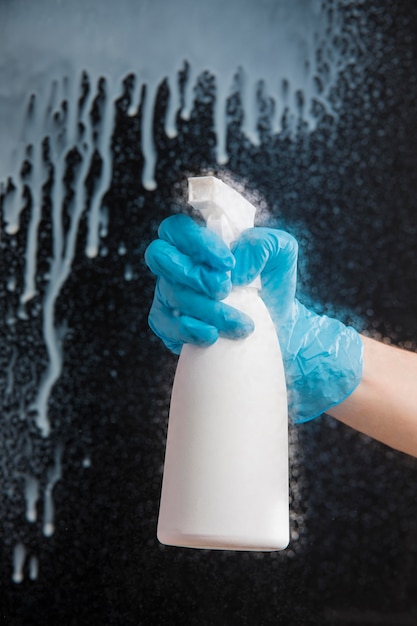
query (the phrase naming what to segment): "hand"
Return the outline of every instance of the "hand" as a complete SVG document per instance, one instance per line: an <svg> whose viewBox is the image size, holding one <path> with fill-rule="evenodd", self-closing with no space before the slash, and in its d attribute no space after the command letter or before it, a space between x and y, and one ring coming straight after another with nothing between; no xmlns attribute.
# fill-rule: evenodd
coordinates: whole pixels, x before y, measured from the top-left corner
<svg viewBox="0 0 417 626"><path fill-rule="evenodd" d="M151 243L145 254L146 263L158 277L155 295L149 317L149 325L172 351L179 353L184 342L208 345L216 341L219 334L234 338L247 336L253 329L253 323L248 316L219 301L230 292L232 284L245 285L261 273L262 287L261 294L276 326L285 365L290 415L295 422L303 422L314 418L340 402L352 392L361 380L362 370L362 342L356 331L333 319L315 314L304 307L295 297L298 247L296 240L284 231L262 228L250 229L244 232L235 245L232 254L222 241L210 231L197 225L189 217L178 215L164 220L159 229L160 239ZM231 281L228 273L231 269Z"/></svg>
<svg viewBox="0 0 417 626"><path fill-rule="evenodd" d="M254 228L244 232L234 246L235 266L232 272L232 283L237 286L247 284L260 274L262 283L261 295L270 313L276 327L285 367L289 409L289 414L295 422L304 422L315 418L341 402L354 391L362 379L363 351L362 340L356 331L337 320L310 311L295 298L296 289L298 245L296 240L286 232L267 228Z"/></svg>
<svg viewBox="0 0 417 626"><path fill-rule="evenodd" d="M145 259L148 266L157 277L154 298L149 316L149 326L172 352L179 354L184 343L191 343L204 346L213 344L220 335L234 339L245 337L253 331L254 326L252 320L245 314L221 302L230 292L232 288L230 273L235 264L234 256L220 238L208 229L199 226L187 216L179 214L163 220L158 230L159 238L150 244L145 253Z"/></svg>

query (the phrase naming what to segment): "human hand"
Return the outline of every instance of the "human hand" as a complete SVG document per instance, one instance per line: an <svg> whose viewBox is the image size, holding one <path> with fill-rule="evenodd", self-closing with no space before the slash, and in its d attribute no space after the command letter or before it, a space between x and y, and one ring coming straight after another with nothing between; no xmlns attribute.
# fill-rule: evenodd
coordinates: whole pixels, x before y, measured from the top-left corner
<svg viewBox="0 0 417 626"><path fill-rule="evenodd" d="M304 422L315 418L341 402L352 393L362 379L363 357L362 341L357 331L337 320L324 315L319 315L305 307L296 297L298 244L294 237L284 231L266 228L253 228L243 232L233 248L235 263L231 276L233 285L240 286L251 282L256 276L261 275L262 287L260 294L268 309L276 327L284 363L288 396L289 414L295 422Z"/></svg>
<svg viewBox="0 0 417 626"><path fill-rule="evenodd" d="M254 326L252 320L245 314L220 301L230 293L232 287L230 271L235 265L234 256L221 239L211 231L198 225L190 218L181 214L164 219L158 230L159 239L153 240L145 252L145 260L148 266L157 277L157 281L153 301L149 315L149 326L172 352L179 354L184 343L191 343L203 346L213 344L220 335L233 339L245 337L253 331Z"/></svg>
<svg viewBox="0 0 417 626"><path fill-rule="evenodd" d="M240 286L250 283L260 274L262 282L261 296L268 308L277 330L285 366L290 417L296 422L303 422L314 418L342 401L355 389L362 376L362 342L356 331L329 317L318 315L304 307L295 297L296 286L298 245L295 239L285 231L263 228L249 229L243 233L233 248L233 254L221 240L209 230L200 227L185 215L177 215L163 221L159 230L160 239L151 243L145 254L146 263L158 277L154 298L149 317L149 325L172 351L179 353L184 342L210 346L221 335L236 338L247 336L253 329L253 324L249 317L220 301L229 294L233 285Z"/></svg>

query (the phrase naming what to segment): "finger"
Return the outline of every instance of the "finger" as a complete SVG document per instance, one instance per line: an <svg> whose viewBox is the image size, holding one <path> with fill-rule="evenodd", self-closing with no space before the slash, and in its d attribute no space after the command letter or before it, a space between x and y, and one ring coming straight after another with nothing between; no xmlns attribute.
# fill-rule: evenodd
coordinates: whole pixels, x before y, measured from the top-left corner
<svg viewBox="0 0 417 626"><path fill-rule="evenodd" d="M216 328L222 336L235 339L245 337L254 331L254 324L251 318L244 313L222 302L214 300L185 287L174 285L162 278L157 281L156 293L156 297L163 306L172 311L172 314L177 316L184 315L201 321L208 325Z"/></svg>
<svg viewBox="0 0 417 626"><path fill-rule="evenodd" d="M294 301L296 288L298 246L297 241L289 233L279 230L264 228L255 228L244 232L238 241L233 251L236 259L236 265L232 275L232 283L238 285L248 284L261 273L262 289L261 295L277 324L281 323L288 315Z"/></svg>
<svg viewBox="0 0 417 626"><path fill-rule="evenodd" d="M152 306L148 320L150 327L153 331L164 343L170 350L176 354L180 354L183 344L188 343L200 346L208 346L213 344L217 339L219 334L217 329L198 320L185 316L174 315L172 310L168 309L156 300Z"/></svg>
<svg viewBox="0 0 417 626"><path fill-rule="evenodd" d="M274 278L281 280L292 276L297 267L298 245L296 239L285 231L259 227L244 231L232 250L236 260L236 265L232 272L232 284L243 285L249 283L262 273L263 282L270 279L269 274L274 274Z"/></svg>
<svg viewBox="0 0 417 626"><path fill-rule="evenodd" d="M150 270L157 276L166 278L170 283L178 283L205 294L214 299L224 299L229 293L231 289L231 283L230 274L224 270L216 270L205 265L196 264L188 255L182 253L172 245L160 239L151 242L145 252L145 260Z"/></svg>
<svg viewBox="0 0 417 626"><path fill-rule="evenodd" d="M205 346L212 345L218 339L219 335L218 329L199 320L186 316L180 316L179 321L179 325L182 335L184 338L184 343L193 343L194 345Z"/></svg>
<svg viewBox="0 0 417 626"><path fill-rule="evenodd" d="M169 243L185 254L191 257L195 262L204 264L216 269L225 271L230 270L234 267L235 261L233 256L227 245L214 233L208 229L200 226L189 217L182 214L178 214L165 219L160 225L158 232L160 238Z"/></svg>

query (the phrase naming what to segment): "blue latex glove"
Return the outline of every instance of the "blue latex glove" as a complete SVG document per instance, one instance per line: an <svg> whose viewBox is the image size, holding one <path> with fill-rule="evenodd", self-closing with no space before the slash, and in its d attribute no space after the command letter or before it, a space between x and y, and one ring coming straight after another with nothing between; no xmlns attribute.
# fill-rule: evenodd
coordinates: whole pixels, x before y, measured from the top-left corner
<svg viewBox="0 0 417 626"><path fill-rule="evenodd" d="M363 349L361 339L355 330L332 318L318 315L304 307L295 297L296 286L298 245L295 239L284 231L264 228L256 228L245 231L234 246L232 254L221 240L210 231L197 225L189 217L178 215L164 220L159 229L160 239L151 243L145 254L147 264L158 277L155 295L149 318L150 326L169 348L178 353L185 342L207 345L214 342L220 334L234 338L245 336L252 331L253 325L247 316L220 302L230 291L232 283L238 287L251 282L261 273L262 289L260 294L268 308L277 329L285 367L290 415L294 422L304 422L315 418L350 395L362 379ZM231 269L231 282L228 274Z"/></svg>
<svg viewBox="0 0 417 626"><path fill-rule="evenodd" d="M235 258L229 249L219 237L206 228L202 228L187 216L179 214L163 220L158 231L159 239L152 242L145 252L145 259L148 266L157 277L154 299L149 316L149 326L173 353L180 354L183 343L191 343L204 346L213 344L220 335L233 339L243 338L253 331L254 325L251 319L245 314L221 302L230 292L232 288L230 273L235 264Z"/></svg>

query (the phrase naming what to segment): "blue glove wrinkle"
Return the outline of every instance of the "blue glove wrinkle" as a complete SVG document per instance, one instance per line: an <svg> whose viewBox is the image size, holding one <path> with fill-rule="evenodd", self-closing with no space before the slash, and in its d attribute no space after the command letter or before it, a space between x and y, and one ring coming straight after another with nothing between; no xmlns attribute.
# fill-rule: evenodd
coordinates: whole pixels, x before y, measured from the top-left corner
<svg viewBox="0 0 417 626"><path fill-rule="evenodd" d="M271 274L278 268L280 273L288 272L293 273L297 261L298 251L298 244L295 238L283 231L260 227L244 230L237 243L236 241L232 249L237 262L232 273L233 282L237 284L244 284L252 280L265 270L267 274Z"/></svg>
<svg viewBox="0 0 417 626"><path fill-rule="evenodd" d="M307 309L297 301L297 312L286 348L297 357L286 366L287 385L291 392L289 396L289 414L295 423L300 423L314 419L348 397L358 385L362 377L363 349L362 342L356 330L326 316L318 316ZM290 330L284 327L281 332L284 336Z"/></svg>
<svg viewBox="0 0 417 626"><path fill-rule="evenodd" d="M198 345L210 345L216 341L219 335L218 330L214 327L196 319L180 314L178 310L174 310L168 307L163 303L164 297L161 293L159 280L156 287L154 299L151 308L148 319L149 326L170 350L176 354L180 354L183 343L192 343Z"/></svg>
<svg viewBox="0 0 417 626"><path fill-rule="evenodd" d="M154 240L148 247L145 253L145 260L149 268L156 276L165 278L172 283L178 283L203 293L215 299L223 299L229 294L232 286L229 273L225 270L214 269L208 266L197 264L188 256L180 252L172 245L162 240Z"/></svg>
<svg viewBox="0 0 417 626"><path fill-rule="evenodd" d="M321 316L303 306L295 297L296 290L298 245L296 240L287 232L265 228L255 228L244 232L233 248L237 263L232 274L232 282L245 285L261 272L262 289L260 294L269 310L276 327L283 356L287 382L289 413L294 422L299 423L314 419L345 399L356 388L362 377L362 342L357 332L352 328L347 328L340 322L325 316Z"/></svg>
<svg viewBox="0 0 417 626"><path fill-rule="evenodd" d="M193 287L197 291L201 291L216 300L222 300L228 296L232 288L231 278L229 272L224 272L203 266L192 266L186 274L187 278L194 278L197 288Z"/></svg>
<svg viewBox="0 0 417 626"><path fill-rule="evenodd" d="M215 324L222 336L232 339L240 339L245 337L252 333L254 329L254 322L248 315L237 309L221 302L215 302L213 309Z"/></svg>
<svg viewBox="0 0 417 626"><path fill-rule="evenodd" d="M265 247L258 245L259 238L257 229L246 229L237 241L233 244L232 249L236 263L231 275L233 284L237 286L243 286L253 281L263 270L268 259L268 253Z"/></svg>
<svg viewBox="0 0 417 626"><path fill-rule="evenodd" d="M204 227L199 226L188 216L182 214L178 214L166 218L160 225L158 231L159 237L176 248L184 254L190 257L197 263L206 265L214 269L225 271L229 271L235 266L235 260L228 246L213 232Z"/></svg>
<svg viewBox="0 0 417 626"><path fill-rule="evenodd" d="M162 305L157 294L158 290L158 282L157 284L154 299L148 317L148 323L151 329L163 342L169 350L176 354L180 354L182 345L177 319L171 315L168 309ZM171 339L172 336L176 339Z"/></svg>
<svg viewBox="0 0 417 626"><path fill-rule="evenodd" d="M219 333L223 336L233 339L244 337L253 331L253 322L250 317L234 308L222 302L216 301L206 296L184 286L173 284L163 278L160 278L157 286L157 296L164 308L170 310L172 316L177 316L184 315L201 321L209 325L218 329Z"/></svg>

